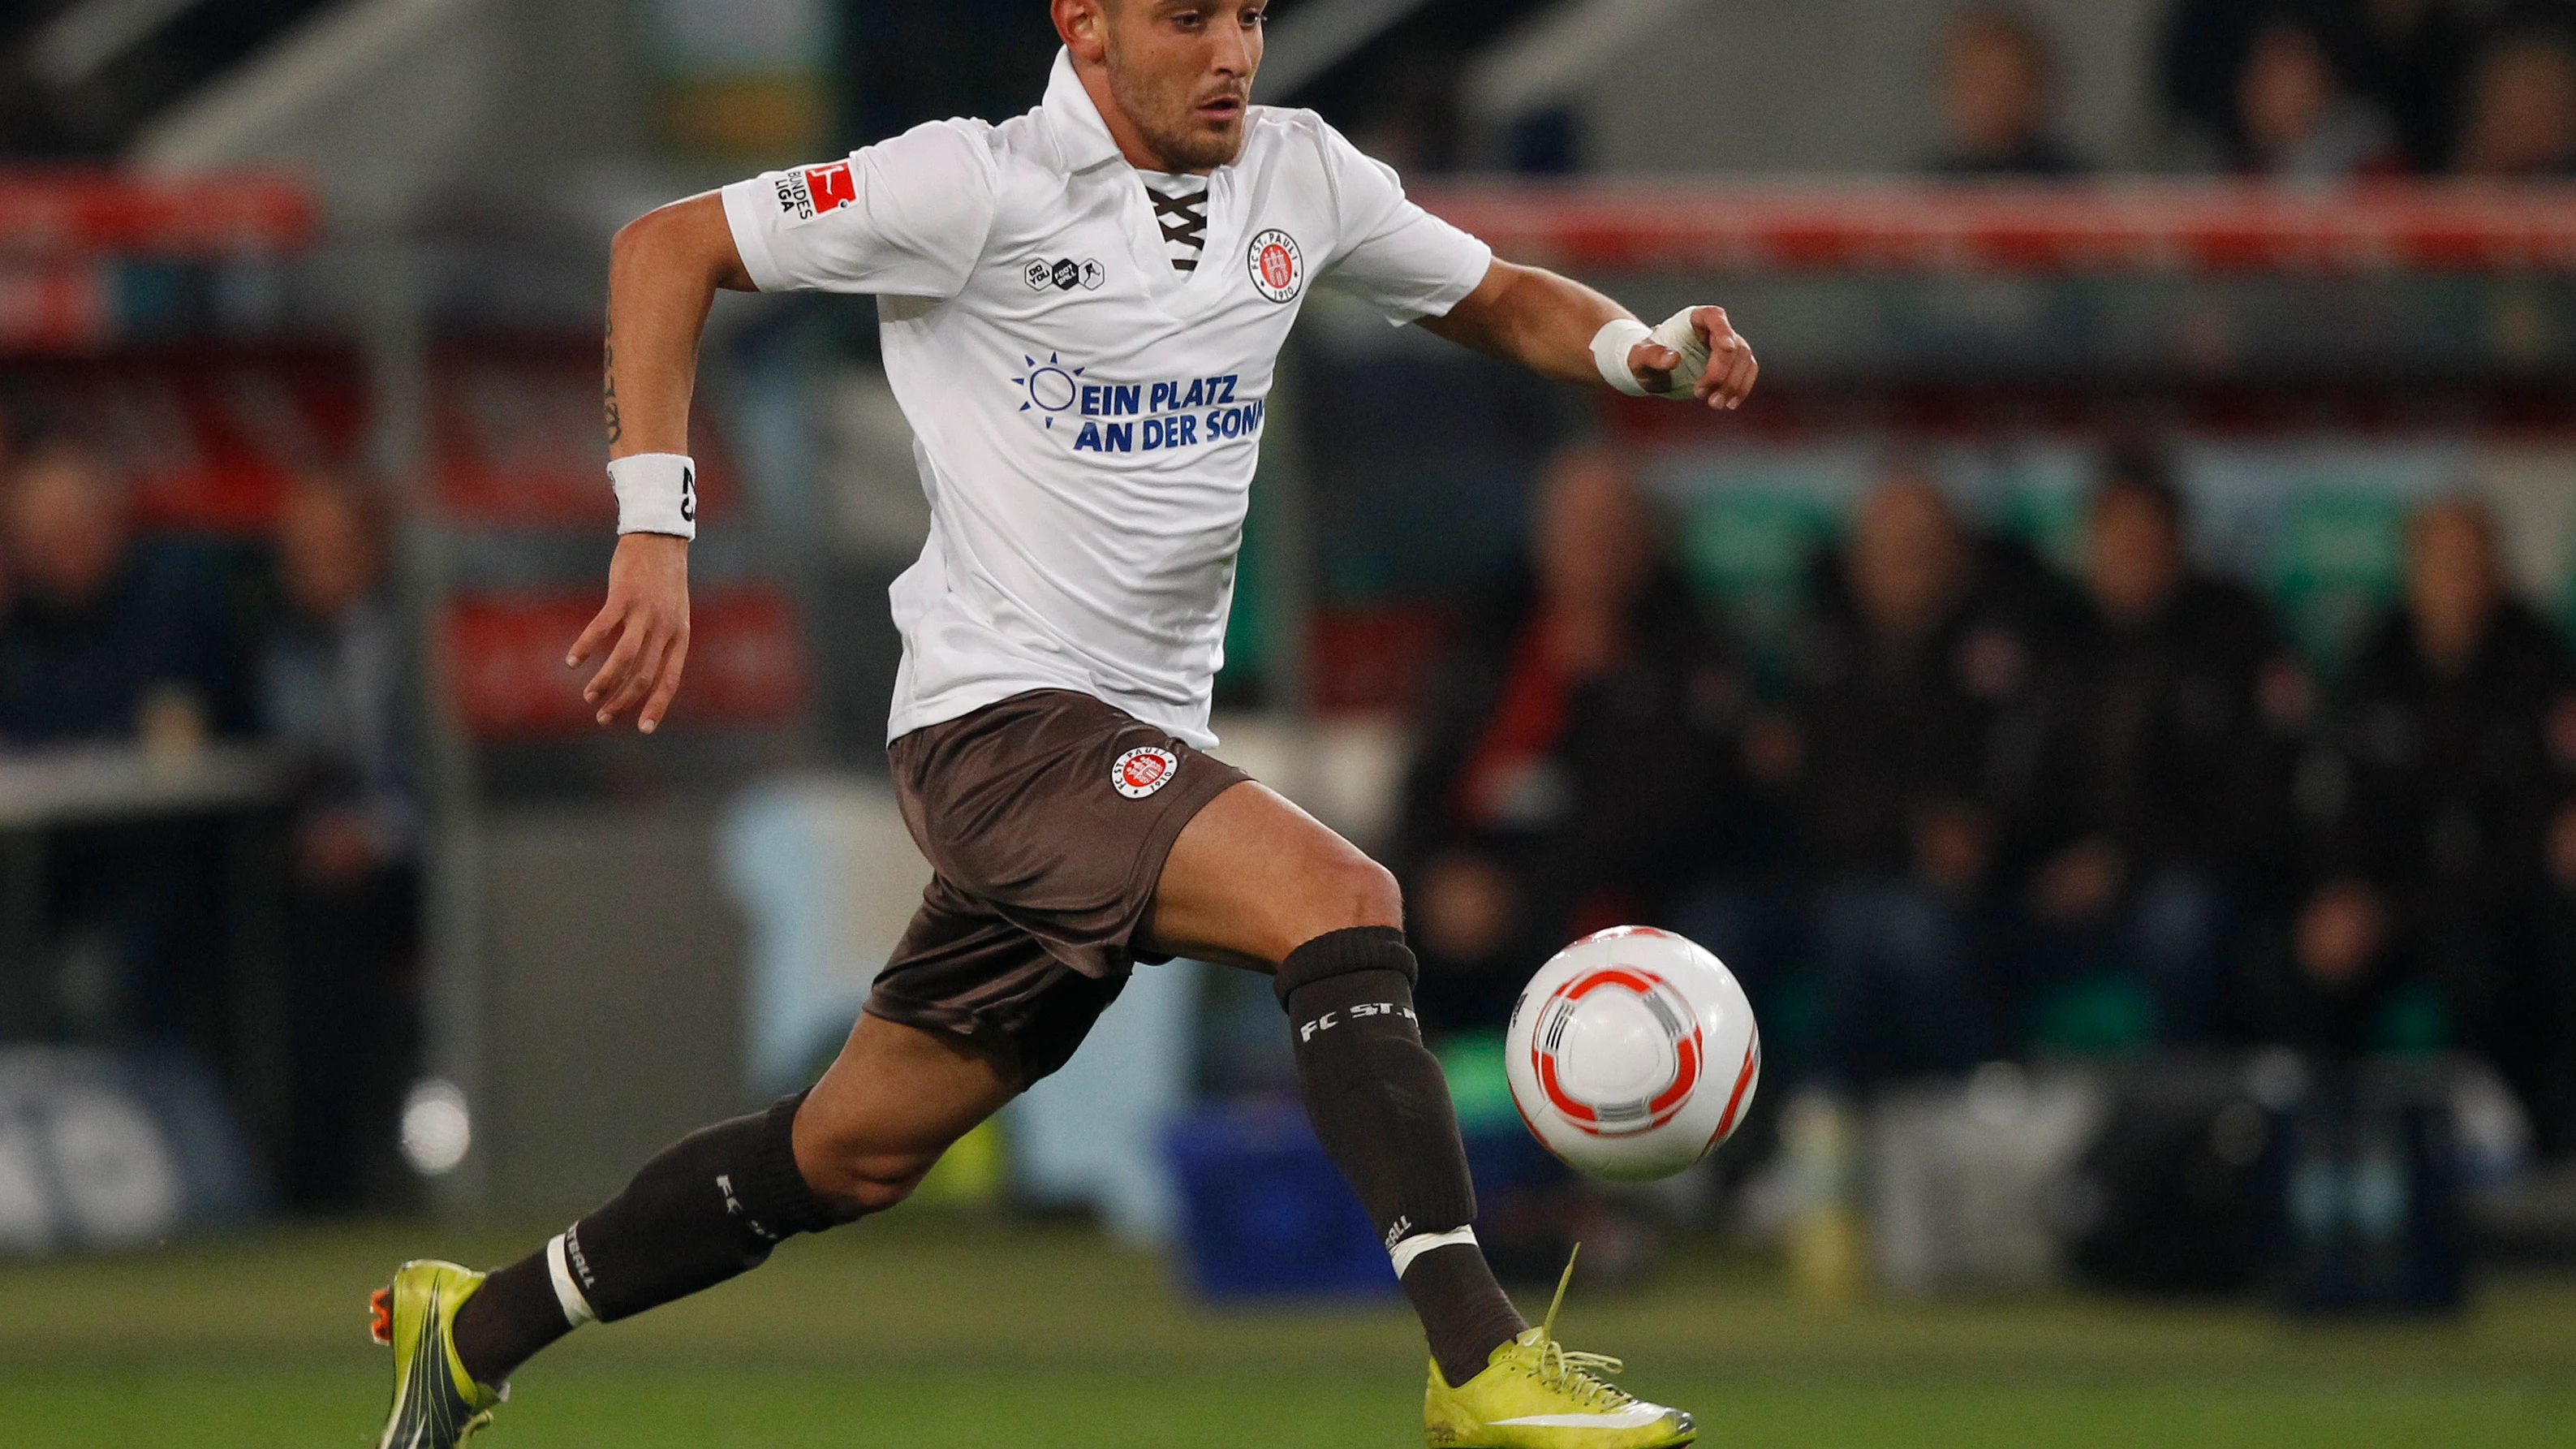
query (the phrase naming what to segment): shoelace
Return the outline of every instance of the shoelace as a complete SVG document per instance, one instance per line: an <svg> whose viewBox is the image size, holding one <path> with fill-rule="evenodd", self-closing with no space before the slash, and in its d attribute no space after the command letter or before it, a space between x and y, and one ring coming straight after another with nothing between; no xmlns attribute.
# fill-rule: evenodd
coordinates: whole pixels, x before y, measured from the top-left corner
<svg viewBox="0 0 2576 1449"><path fill-rule="evenodd" d="M1555 1339L1553 1329L1567 1291L1580 1245L1574 1246L1540 1330L1538 1376L1590 1406L1612 1410L1633 1401L1635 1397L1594 1375L1615 1375L1623 1371L1623 1360L1607 1355L1569 1350Z"/></svg>

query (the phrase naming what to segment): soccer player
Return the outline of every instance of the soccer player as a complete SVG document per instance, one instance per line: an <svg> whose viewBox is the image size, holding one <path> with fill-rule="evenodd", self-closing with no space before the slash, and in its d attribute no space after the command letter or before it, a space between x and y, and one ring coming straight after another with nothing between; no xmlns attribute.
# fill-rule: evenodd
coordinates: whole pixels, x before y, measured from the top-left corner
<svg viewBox="0 0 2576 1449"><path fill-rule="evenodd" d="M1430 1342L1425 1434L1430 1445L1612 1449L1689 1443L1692 1419L1605 1384L1613 1360L1568 1351L1518 1316L1476 1246L1472 1189L1445 1083L1414 1022L1415 968L1390 874L1293 805L1207 753L1210 699L1275 358L1312 284L1333 283L1386 315L1557 377L1735 408L1755 383L1756 359L1717 307L1694 308L1651 330L1602 294L1545 271L1514 265L1406 201L1397 179L1309 112L1251 106L1266 0L1050 0L1063 47L1042 105L1013 120L933 122L827 165L765 175L659 209L621 231L612 254L607 422L621 533L604 608L571 648L572 663L607 654L585 692L603 725L630 710L652 732L678 689L688 642L687 556L696 503L684 432L697 340L716 288L876 293L888 373L910 421L934 523L921 558L890 590L905 646L888 732L898 803L936 876L841 1054L809 1091L685 1138L645 1165L623 1192L520 1261L484 1274L437 1261L407 1264L375 1299L378 1335L397 1350L396 1390L384 1446L444 1449L484 1422L521 1363L580 1324L624 1318L754 1269L785 1236L823 1231L901 1202L950 1144L1067 1060L1135 963L1187 956L1274 973L1314 1128L1374 1219Z"/></svg>

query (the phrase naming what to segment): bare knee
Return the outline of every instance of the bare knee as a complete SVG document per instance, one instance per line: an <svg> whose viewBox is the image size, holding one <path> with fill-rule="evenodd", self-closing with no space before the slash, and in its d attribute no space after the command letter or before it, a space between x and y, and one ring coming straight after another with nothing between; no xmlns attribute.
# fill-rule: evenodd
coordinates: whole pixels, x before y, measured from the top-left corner
<svg viewBox="0 0 2576 1449"><path fill-rule="evenodd" d="M1326 867L1316 893L1318 909L1310 937L1334 930L1369 926L1402 927L1403 911L1401 890L1393 874L1377 862L1354 851Z"/></svg>
<svg viewBox="0 0 2576 1449"><path fill-rule="evenodd" d="M827 1144L812 1152L800 1149L797 1159L800 1172L815 1195L838 1216L852 1219L889 1210L909 1197L937 1161L937 1154L837 1149Z"/></svg>

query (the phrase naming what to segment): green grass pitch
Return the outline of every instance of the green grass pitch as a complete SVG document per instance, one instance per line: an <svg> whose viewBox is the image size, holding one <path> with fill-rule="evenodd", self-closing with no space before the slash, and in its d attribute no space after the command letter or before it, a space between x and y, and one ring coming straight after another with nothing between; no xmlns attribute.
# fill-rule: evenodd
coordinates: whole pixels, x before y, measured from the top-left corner
<svg viewBox="0 0 2576 1449"><path fill-rule="evenodd" d="M828 1446L1400 1446L1417 1443L1423 1351L1400 1302L1268 1312L1209 1311L1186 1301L1159 1259L1116 1250L1086 1230L907 1212L823 1239L789 1243L762 1272L631 1323L584 1330L525 1371L487 1442L493 1449ZM1651 1290L1615 1296L1577 1292L1560 1327L1573 1346L1625 1355L1633 1389L1696 1412L1705 1444L1733 1449L2019 1449L2028 1446L2251 1449L2576 1446L2576 1279L2528 1275L2490 1280L2470 1315L2451 1323L2295 1324L2248 1306L2176 1306L2057 1297L1932 1305L1878 1302L1836 1312L1798 1305L1765 1265L1721 1252L1684 1252ZM525 1249L519 1238L435 1226L290 1229L109 1259L0 1265L0 1444L12 1449L112 1446L360 1446L371 1443L390 1380L387 1358L365 1340L363 1299L399 1257L436 1254L489 1263Z"/></svg>

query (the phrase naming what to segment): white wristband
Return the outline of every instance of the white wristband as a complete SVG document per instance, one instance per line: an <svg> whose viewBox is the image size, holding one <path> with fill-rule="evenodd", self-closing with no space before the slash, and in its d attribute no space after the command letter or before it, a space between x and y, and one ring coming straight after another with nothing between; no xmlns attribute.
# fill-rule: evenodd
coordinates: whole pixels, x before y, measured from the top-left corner
<svg viewBox="0 0 2576 1449"><path fill-rule="evenodd" d="M615 459L608 464L608 474L619 504L619 534L646 532L695 539L697 506L694 461L686 455L648 452Z"/></svg>
<svg viewBox="0 0 2576 1449"><path fill-rule="evenodd" d="M1617 391L1632 396L1648 396L1647 390L1629 367L1629 356L1636 344L1650 340L1652 333L1644 324L1631 317L1621 317L1606 323L1596 334L1592 342L1592 350L1597 369L1606 383Z"/></svg>

